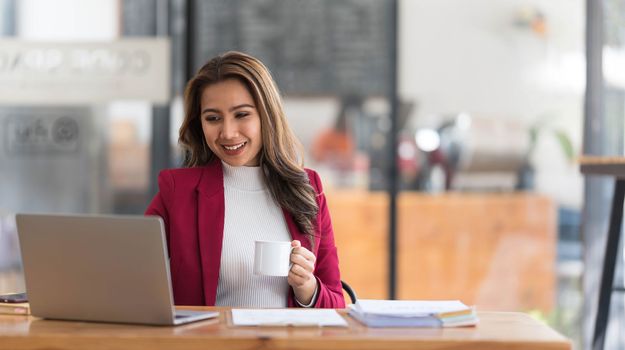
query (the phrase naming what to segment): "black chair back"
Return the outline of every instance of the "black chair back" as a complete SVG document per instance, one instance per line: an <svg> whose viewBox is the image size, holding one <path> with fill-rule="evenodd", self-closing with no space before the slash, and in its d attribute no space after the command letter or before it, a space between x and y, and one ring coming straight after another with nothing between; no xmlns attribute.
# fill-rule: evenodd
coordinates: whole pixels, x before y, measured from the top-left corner
<svg viewBox="0 0 625 350"><path fill-rule="evenodd" d="M342 287L348 295L350 297L352 304L355 304L357 300L357 298L356 294L349 284L348 285L345 281L341 281Z"/></svg>

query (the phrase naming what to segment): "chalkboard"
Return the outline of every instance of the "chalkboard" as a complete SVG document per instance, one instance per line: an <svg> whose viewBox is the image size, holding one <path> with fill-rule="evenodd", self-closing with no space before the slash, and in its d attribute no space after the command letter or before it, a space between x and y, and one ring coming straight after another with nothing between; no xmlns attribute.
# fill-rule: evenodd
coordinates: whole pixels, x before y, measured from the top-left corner
<svg viewBox="0 0 625 350"><path fill-rule="evenodd" d="M387 95L389 90L390 52L392 20L391 11L392 0L195 0L193 4L192 24L193 60L194 71L200 68L208 59L228 50L236 50L248 53L260 59L271 71L281 91L286 94L305 95Z"/></svg>
<svg viewBox="0 0 625 350"><path fill-rule="evenodd" d="M157 17L156 9L157 5L156 0L134 0L130 1L121 1L121 30L123 36L152 36L156 35Z"/></svg>

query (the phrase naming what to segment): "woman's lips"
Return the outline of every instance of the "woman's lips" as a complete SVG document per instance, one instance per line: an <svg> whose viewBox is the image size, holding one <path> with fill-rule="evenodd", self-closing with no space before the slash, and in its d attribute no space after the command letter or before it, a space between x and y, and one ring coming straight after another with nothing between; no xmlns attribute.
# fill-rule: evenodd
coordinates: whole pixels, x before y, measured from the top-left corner
<svg viewBox="0 0 625 350"><path fill-rule="evenodd" d="M224 151L227 155L237 155L241 153L242 153L247 142L242 142L242 143L227 145L221 145Z"/></svg>

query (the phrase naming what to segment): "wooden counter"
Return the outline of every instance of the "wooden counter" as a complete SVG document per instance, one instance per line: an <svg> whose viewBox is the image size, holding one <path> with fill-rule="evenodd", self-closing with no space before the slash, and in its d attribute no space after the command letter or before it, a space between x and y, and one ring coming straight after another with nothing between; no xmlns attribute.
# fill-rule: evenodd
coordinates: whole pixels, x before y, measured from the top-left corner
<svg viewBox="0 0 625 350"><path fill-rule="evenodd" d="M398 198L398 297L402 299L459 299L468 304L474 304L483 310L508 310L523 311L538 309L547 312L554 306L556 271L557 213L553 201L545 196L528 193L485 194L481 193L450 193L434 195L403 191ZM388 196L383 192L367 192L335 191L326 193L334 227L340 262L342 278L354 288L360 298L387 298L388 242Z"/></svg>
<svg viewBox="0 0 625 350"><path fill-rule="evenodd" d="M480 324L474 327L437 329L430 328L368 329L344 314L345 310L339 310L348 321L348 328L289 327L236 327L232 325L229 308L195 308L200 309L216 309L222 312L218 320L210 320L174 327L163 327L43 320L31 317L0 315L0 350L11 349L29 350L40 349L72 350L97 349L113 350L118 349L166 350L187 349L235 350L240 349L296 349L301 350L352 349L430 349L443 350L447 349L514 350L526 349L543 350L571 349L571 344L567 339L545 325L522 313L479 312Z"/></svg>

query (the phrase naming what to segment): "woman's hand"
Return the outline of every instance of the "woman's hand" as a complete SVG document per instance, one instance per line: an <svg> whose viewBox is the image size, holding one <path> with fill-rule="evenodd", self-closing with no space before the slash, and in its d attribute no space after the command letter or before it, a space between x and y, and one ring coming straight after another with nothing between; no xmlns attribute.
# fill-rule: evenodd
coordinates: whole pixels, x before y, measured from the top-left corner
<svg viewBox="0 0 625 350"><path fill-rule="evenodd" d="M291 245L293 248L290 260L293 265L290 270L288 276L288 284L293 288L296 299L302 304L306 305L310 304L317 286L317 280L313 274L316 258L314 254L304 247L301 246L301 242L297 240L292 240Z"/></svg>

